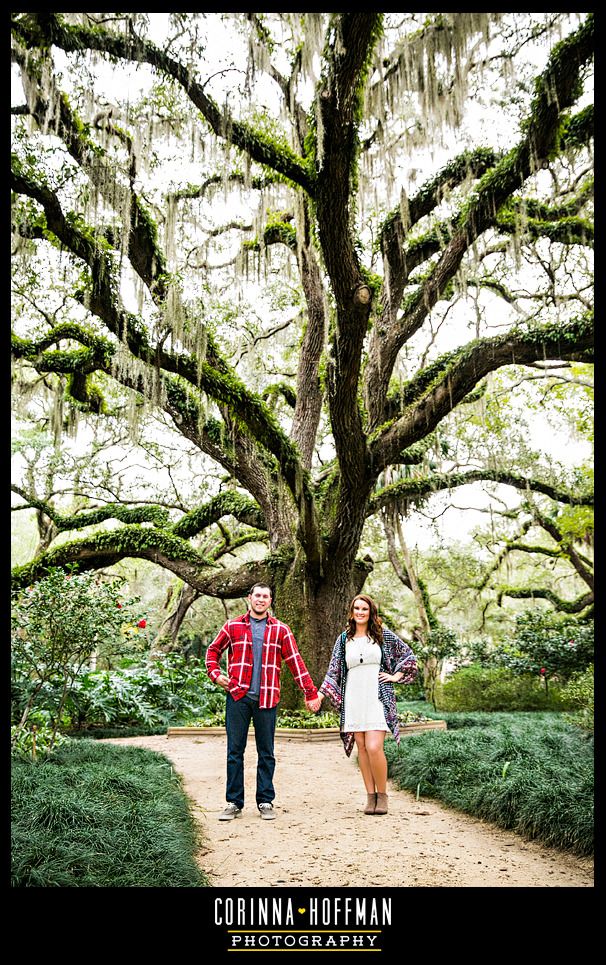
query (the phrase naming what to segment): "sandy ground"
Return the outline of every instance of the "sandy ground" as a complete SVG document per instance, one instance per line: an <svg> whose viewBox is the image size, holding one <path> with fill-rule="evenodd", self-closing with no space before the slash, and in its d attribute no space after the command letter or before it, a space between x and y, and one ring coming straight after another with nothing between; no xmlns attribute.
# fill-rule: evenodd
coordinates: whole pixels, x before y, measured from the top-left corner
<svg viewBox="0 0 606 965"><path fill-rule="evenodd" d="M243 887L593 887L593 862L558 852L452 810L431 799L415 799L415 794L388 786L390 816L368 816L363 813L366 795L354 752L348 760L339 740L314 743L276 737L275 808L277 816L275 821L261 821L254 802L256 752L252 729L245 757L245 807L240 817L228 823L216 820L225 804L226 736L176 737L156 736L112 739L111 743L139 745L164 754L181 776L204 840L197 859L215 887ZM252 852L266 855L260 865L245 858Z"/></svg>

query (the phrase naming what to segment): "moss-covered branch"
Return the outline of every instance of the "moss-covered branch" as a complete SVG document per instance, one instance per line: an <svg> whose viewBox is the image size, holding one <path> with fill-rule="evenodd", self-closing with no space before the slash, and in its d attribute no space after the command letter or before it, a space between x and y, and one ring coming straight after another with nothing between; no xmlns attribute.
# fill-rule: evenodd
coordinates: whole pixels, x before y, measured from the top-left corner
<svg viewBox="0 0 606 965"><path fill-rule="evenodd" d="M564 116L563 118L559 144L561 150L565 151L570 149L574 150L589 145L594 137L594 105L590 104L581 111L571 116Z"/></svg>
<svg viewBox="0 0 606 965"><path fill-rule="evenodd" d="M45 552L26 565L13 568L11 585L18 590L45 576L51 567L63 567L70 563L77 563L81 571L94 570L114 564L125 558L136 558L147 559L175 573L187 582L197 587L200 580L200 570L215 565L211 559L197 552L186 540L160 529L127 525L119 529L100 533L94 536L64 543Z"/></svg>
<svg viewBox="0 0 606 965"><path fill-rule="evenodd" d="M400 286L414 266L410 252L404 252L402 248L410 229L419 221L428 214L456 187L469 179L477 179L496 164L500 156L490 149L481 147L474 150L462 152L422 186L419 190L408 202L407 224L404 224L400 207L393 210L385 220L380 231L379 242L384 255L389 264L391 276L397 287L400 276Z"/></svg>
<svg viewBox="0 0 606 965"><path fill-rule="evenodd" d="M258 190L262 190L275 182L276 178L269 172L262 176L252 176L248 179L242 172L234 171L226 177L222 174L213 175L207 178L200 184L190 184L186 187L170 193L166 196L168 201L193 200L204 198L211 188L216 188L223 190L226 182L240 184Z"/></svg>
<svg viewBox="0 0 606 965"><path fill-rule="evenodd" d="M509 364L527 364L538 360L553 359L591 361L593 357L593 312L589 312L566 323L515 329L501 336L475 340L457 351L444 356L413 380L402 394L411 400L402 416L380 433L371 446L373 465L381 469L399 461L399 454L424 437L464 398L487 373Z"/></svg>
<svg viewBox="0 0 606 965"><path fill-rule="evenodd" d="M274 400L281 396L290 407L294 409L297 401L297 396L292 386L284 382L273 383L263 391L262 396L265 401Z"/></svg>
<svg viewBox="0 0 606 965"><path fill-rule="evenodd" d="M593 505L594 497L592 492L583 493L571 492L560 487L540 480L523 476L507 471L495 470L487 467L483 469L444 474L432 474L420 479L406 479L385 487L374 494L369 505L369 515L373 515L381 509L402 499L420 499L435 493L482 481L499 483L513 487L522 491L541 493L556 501L570 505Z"/></svg>
<svg viewBox="0 0 606 965"><path fill-rule="evenodd" d="M265 248L275 244L283 244L292 252L297 252L297 242L296 229L290 222L292 215L281 219L275 219L271 220L265 225L262 242L257 239L253 239L244 243L243 248L248 251L260 251Z"/></svg>
<svg viewBox="0 0 606 965"><path fill-rule="evenodd" d="M314 192L314 180L313 173L304 159L296 155L284 142L279 144L268 135L237 119L221 108L205 93L203 84L199 83L191 70L171 57L151 42L138 37L131 26L128 36L120 35L100 27L89 27L66 24L59 14L32 14L19 15L13 19L13 30L28 48L54 45L68 52L99 51L111 57L149 64L178 82L217 136L233 144L249 155L251 159L272 169L277 173L305 189L312 196Z"/></svg>
<svg viewBox="0 0 606 965"><path fill-rule="evenodd" d="M247 525L260 529L266 529L266 522L258 505L248 497L232 491L226 491L214 497L208 503L189 512L172 526L172 531L175 535L185 539L189 538L225 516L230 515Z"/></svg>
<svg viewBox="0 0 606 965"><path fill-rule="evenodd" d="M67 516L60 513L47 502L28 495L22 488L16 485L11 485L11 490L22 497L27 505L42 512L51 519L59 532L63 532L75 530L98 524L110 519L115 519L126 524L150 522L156 527L165 529L168 522L168 511L162 507L150 505L130 507L119 504L108 504L102 507L77 513Z"/></svg>
<svg viewBox="0 0 606 965"><path fill-rule="evenodd" d="M496 222L498 229L504 233L515 234L522 242L527 239L534 240L542 237L547 238L551 241L567 245L579 244L592 246L594 237L594 225L586 219L574 216L554 218L549 218L549 212L545 210L546 217L539 219L512 210L501 212Z"/></svg>
<svg viewBox="0 0 606 965"><path fill-rule="evenodd" d="M572 537L563 535L555 518L548 516L537 509L534 509L534 516L543 529L549 534L559 547L560 555L568 558L570 562L580 577L590 588L593 593L594 588L594 577L593 566L582 559L580 553L574 548Z"/></svg>
<svg viewBox="0 0 606 965"><path fill-rule="evenodd" d="M593 178L587 180L574 199L560 206L551 206L540 204L533 199L514 198L501 209L495 218L494 227L504 234L514 234L521 245L543 237L555 242L568 245L593 245L594 231L592 222L576 214L593 194ZM411 239L403 245L399 258L405 268L402 277L407 278L413 270L417 268L438 252L442 251L453 236L454 221L442 221L423 234ZM398 297L398 291L392 281L390 294L392 298ZM391 258L393 279L393 266L396 257L392 253Z"/></svg>
<svg viewBox="0 0 606 965"><path fill-rule="evenodd" d="M548 588L538 588L503 586L498 589L497 599L498 604L502 606L502 601L505 596L516 599L544 599L550 602L556 610L571 614L578 614L594 604L594 593L585 593L571 601L563 599Z"/></svg>

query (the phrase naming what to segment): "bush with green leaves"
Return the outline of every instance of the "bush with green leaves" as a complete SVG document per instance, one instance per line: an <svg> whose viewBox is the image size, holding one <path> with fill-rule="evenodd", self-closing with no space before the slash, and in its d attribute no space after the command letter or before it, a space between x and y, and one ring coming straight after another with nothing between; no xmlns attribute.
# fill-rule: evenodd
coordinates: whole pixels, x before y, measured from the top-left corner
<svg viewBox="0 0 606 965"><path fill-rule="evenodd" d="M593 734L594 728L594 667L592 663L585 671L574 676L563 688L563 694L567 700L571 702L576 709L574 713L567 715L567 719L575 725Z"/></svg>
<svg viewBox="0 0 606 965"><path fill-rule="evenodd" d="M277 726L282 728L299 729L322 729L339 727L340 722L340 718L339 714L331 710L316 714L306 710L289 710L285 709L278 712L277 721Z"/></svg>
<svg viewBox="0 0 606 965"><path fill-rule="evenodd" d="M223 712L225 705L225 692L210 681L203 662L194 658L186 660L181 654L168 654L134 664L110 671L85 671L76 679L66 706L67 717L64 726L79 730L93 727L177 724L196 716Z"/></svg>
<svg viewBox="0 0 606 965"><path fill-rule="evenodd" d="M493 666L495 646L491 639L481 635L476 637L470 637L469 639L460 641L458 651L453 657L452 662L456 668L471 664L479 664L485 666Z"/></svg>
<svg viewBox="0 0 606 965"><path fill-rule="evenodd" d="M433 627L425 639L417 639L413 645L413 649L419 666L418 679L423 680L426 699L433 703L435 699L435 691L441 666L443 661L457 654L459 650L459 642L456 632L448 627L440 625Z"/></svg>
<svg viewBox="0 0 606 965"><path fill-rule="evenodd" d="M57 748L69 742L69 738L54 732L52 728L44 725L38 726L34 724L30 727L11 726L11 757L34 760L40 756L46 756L50 754Z"/></svg>
<svg viewBox="0 0 606 965"><path fill-rule="evenodd" d="M561 681L565 681L586 668L594 659L594 621L577 622L567 618L562 618L535 608L518 615L513 639L510 644L501 644L495 654L495 663L519 675L532 674L543 675L546 681L555 677Z"/></svg>
<svg viewBox="0 0 606 965"><path fill-rule="evenodd" d="M53 567L45 578L13 595L11 617L12 687L12 721L24 729L31 715L43 715L54 733L63 721L65 708L75 682L83 670L100 651L119 648L121 636L137 635L145 629L146 623L138 608L138 601L124 598L121 581L117 579L106 581L95 573L81 573Z"/></svg>
<svg viewBox="0 0 606 965"><path fill-rule="evenodd" d="M540 678L529 675L516 675L505 667L489 668L475 663L456 671L446 682L436 684L435 708L442 711L515 711L538 710L561 710L568 709L573 705L563 697L561 687L554 683L547 693Z"/></svg>

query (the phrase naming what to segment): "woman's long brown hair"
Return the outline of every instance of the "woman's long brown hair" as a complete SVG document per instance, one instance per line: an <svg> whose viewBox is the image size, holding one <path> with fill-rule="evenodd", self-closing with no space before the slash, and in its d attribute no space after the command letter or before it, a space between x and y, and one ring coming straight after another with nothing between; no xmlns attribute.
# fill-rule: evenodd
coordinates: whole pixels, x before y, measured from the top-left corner
<svg viewBox="0 0 606 965"><path fill-rule="evenodd" d="M349 640L353 637L356 629L356 624L353 615L353 610L355 602L360 599L365 601L369 607L369 617L367 629L368 634L377 644L382 645L383 639L383 632L382 621L378 614L378 609L376 604L367 594L358 594L353 599L350 606L346 635Z"/></svg>

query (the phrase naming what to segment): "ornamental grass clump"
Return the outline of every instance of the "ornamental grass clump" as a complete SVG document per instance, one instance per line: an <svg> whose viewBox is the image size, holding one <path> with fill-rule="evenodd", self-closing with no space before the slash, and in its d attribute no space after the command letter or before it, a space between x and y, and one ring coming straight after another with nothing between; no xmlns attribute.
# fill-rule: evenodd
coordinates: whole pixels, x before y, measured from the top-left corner
<svg viewBox="0 0 606 965"><path fill-rule="evenodd" d="M546 844L584 857L593 853L593 741L563 719L563 714L475 715L489 719L488 723L411 736L398 746L386 741L389 774L396 786L436 798L457 809ZM508 722L493 718L511 718Z"/></svg>
<svg viewBox="0 0 606 965"><path fill-rule="evenodd" d="M12 771L12 858L11 882L13 887L204 887L209 883L192 858L197 846L197 834L187 800L178 777L167 759L155 752L143 748L102 745L95 741L81 740L56 748L53 756L35 760L14 759Z"/></svg>

